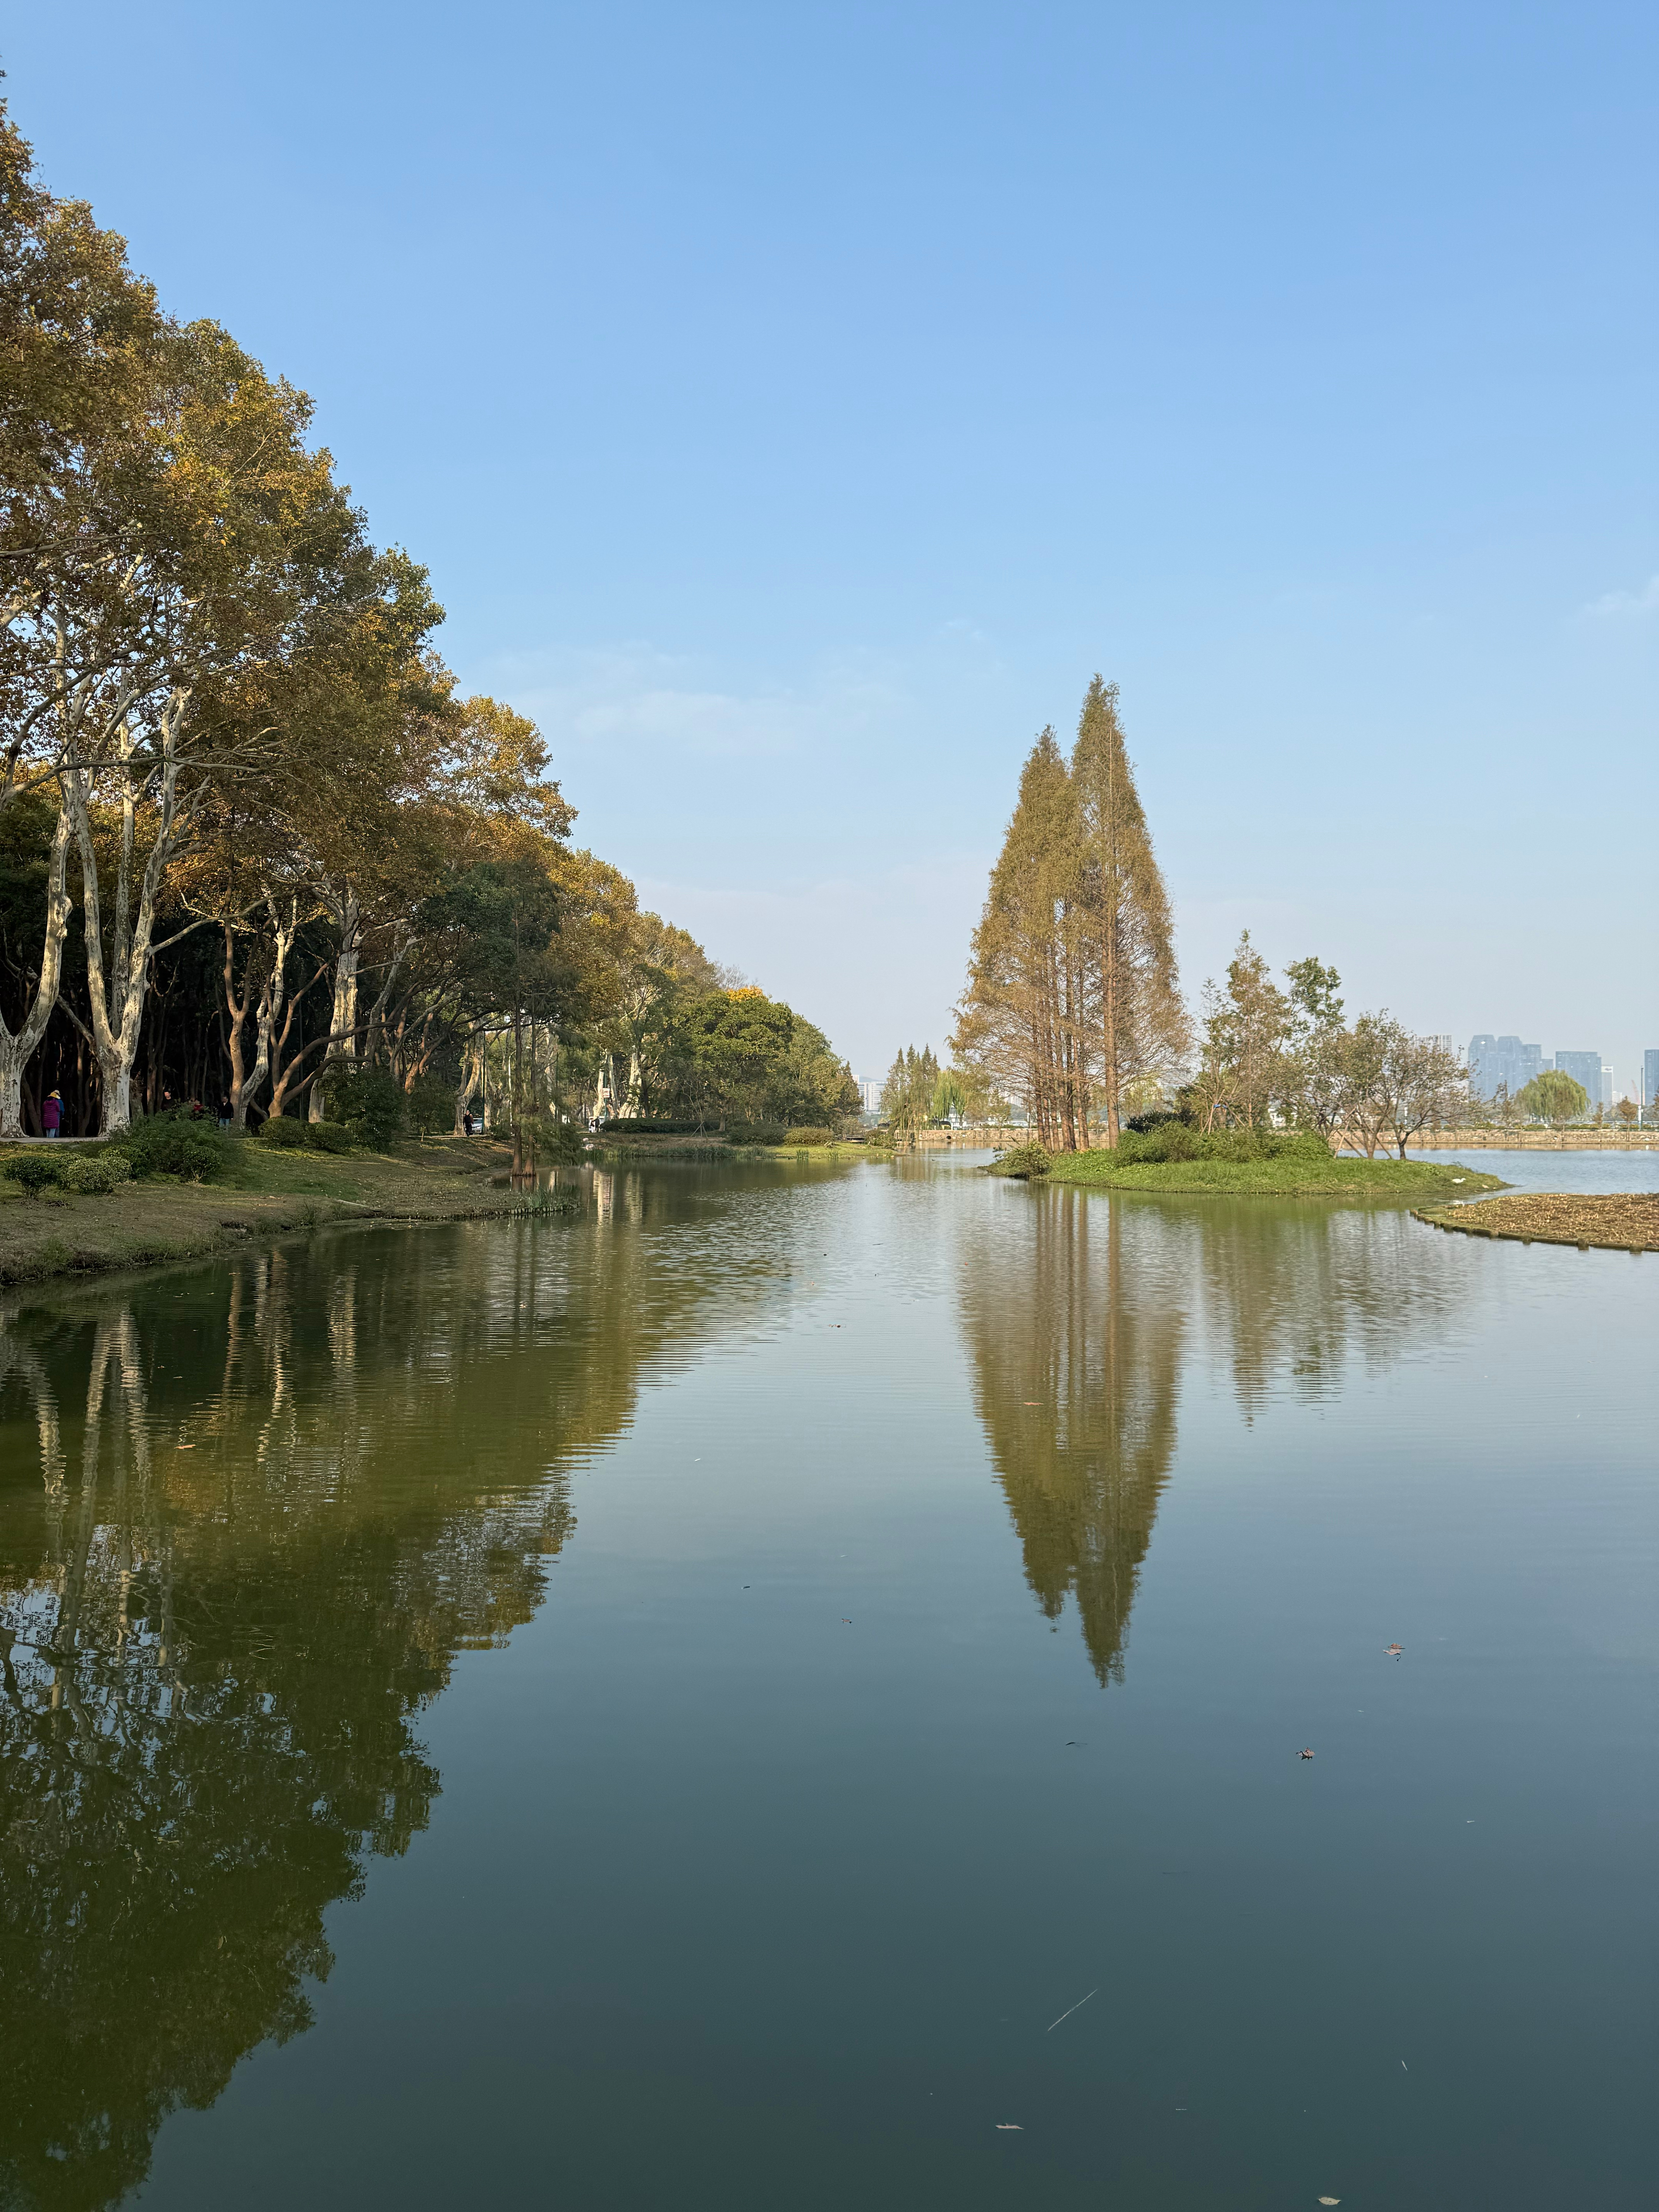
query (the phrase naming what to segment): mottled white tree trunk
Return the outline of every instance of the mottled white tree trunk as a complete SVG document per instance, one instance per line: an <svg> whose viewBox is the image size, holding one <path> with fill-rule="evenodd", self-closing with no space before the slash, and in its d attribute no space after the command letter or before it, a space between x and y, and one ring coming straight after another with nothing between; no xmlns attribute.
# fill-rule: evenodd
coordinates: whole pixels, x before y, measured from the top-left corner
<svg viewBox="0 0 1659 2212"><path fill-rule="evenodd" d="M271 937L272 966L263 987L256 1011L256 1048L252 1066L234 1101L234 1126L245 1128L248 1103L258 1096L270 1072L273 1040L281 1024L287 988L286 965L299 926L298 899L291 896L286 915L280 911L275 898L268 895L265 902Z"/></svg>
<svg viewBox="0 0 1659 2212"><path fill-rule="evenodd" d="M171 695L159 719L156 752L140 759L131 728L125 721L115 735L112 760L101 765L97 780L112 783L119 824L109 944L104 937L104 902L92 821L94 771L88 766L70 766L63 774L62 785L81 855L86 956L94 1052L101 1080L101 1134L117 1133L130 1124L131 1075L142 1027L156 905L165 872L177 848L187 817L178 793L179 739L190 694L181 690ZM142 870L134 884L141 799L155 809L155 829Z"/></svg>
<svg viewBox="0 0 1659 2212"><path fill-rule="evenodd" d="M325 893L341 937L336 961L330 1043L311 1090L307 1118L314 1123L325 1118L327 1074L331 1065L342 1061L355 1062L359 972L363 918L353 886L345 884Z"/></svg>
<svg viewBox="0 0 1659 2212"><path fill-rule="evenodd" d="M58 1000L61 982L63 951L70 907L66 887L66 866L71 829L68 807L61 803L49 860L46 908L46 934L35 990L18 1030L13 1033L0 1015L0 1137L21 1138L21 1081L26 1066L38 1048Z"/></svg>

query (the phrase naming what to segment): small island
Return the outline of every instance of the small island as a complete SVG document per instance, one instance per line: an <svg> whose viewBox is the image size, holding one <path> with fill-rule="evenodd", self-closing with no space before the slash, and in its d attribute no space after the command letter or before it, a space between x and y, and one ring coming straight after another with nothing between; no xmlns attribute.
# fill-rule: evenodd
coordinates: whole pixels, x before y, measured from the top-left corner
<svg viewBox="0 0 1659 2212"><path fill-rule="evenodd" d="M1022 1146L997 1157L989 1171L1006 1176L1123 1190L1234 1195L1409 1199L1460 1198L1505 1188L1502 1180L1455 1161L1424 1163L1334 1152L1317 1133L1253 1130L1194 1131L1176 1123L1171 1128L1144 1133L1126 1130L1116 1146L1050 1156L1038 1145Z"/></svg>

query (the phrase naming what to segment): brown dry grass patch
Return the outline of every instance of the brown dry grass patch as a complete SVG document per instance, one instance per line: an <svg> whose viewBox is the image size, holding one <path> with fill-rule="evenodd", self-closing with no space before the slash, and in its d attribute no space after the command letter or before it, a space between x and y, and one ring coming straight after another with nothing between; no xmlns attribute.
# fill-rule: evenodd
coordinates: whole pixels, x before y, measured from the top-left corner
<svg viewBox="0 0 1659 2212"><path fill-rule="evenodd" d="M1659 1250L1659 1193L1591 1195L1561 1194L1510 1194L1465 1205L1418 1210L1415 1217L1432 1225L1464 1233L1575 1246L1638 1251Z"/></svg>

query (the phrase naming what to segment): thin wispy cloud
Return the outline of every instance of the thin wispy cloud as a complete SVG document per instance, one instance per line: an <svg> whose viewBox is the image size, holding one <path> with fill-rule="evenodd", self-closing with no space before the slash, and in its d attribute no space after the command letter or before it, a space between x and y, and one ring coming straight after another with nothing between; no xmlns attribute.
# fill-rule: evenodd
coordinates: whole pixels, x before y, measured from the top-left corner
<svg viewBox="0 0 1659 2212"><path fill-rule="evenodd" d="M1659 617L1659 574L1655 574L1641 587L1634 591L1623 590L1609 592L1589 603L1583 611L1593 617L1620 619L1638 619Z"/></svg>
<svg viewBox="0 0 1659 2212"><path fill-rule="evenodd" d="M708 759L775 759L814 752L857 736L892 716L897 700L891 684L857 673L832 672L807 690L781 687L739 691L700 682L695 664L641 642L591 651L570 650L513 657L490 672L490 680L538 720L560 753L623 743L659 756Z"/></svg>

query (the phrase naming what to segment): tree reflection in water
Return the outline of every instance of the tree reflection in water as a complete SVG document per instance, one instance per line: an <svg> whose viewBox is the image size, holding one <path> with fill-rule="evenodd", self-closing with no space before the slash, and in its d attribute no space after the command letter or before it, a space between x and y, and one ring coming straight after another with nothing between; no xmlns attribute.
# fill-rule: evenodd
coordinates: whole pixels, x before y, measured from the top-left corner
<svg viewBox="0 0 1659 2212"><path fill-rule="evenodd" d="M1381 1369L1454 1330L1469 1292L1469 1270L1447 1268L1434 1241L1402 1211L1306 1202L1110 1194L1057 1185L1000 1194L1012 1202L979 1212L966 1229L957 1280L979 1414L1023 1550L1027 1578L1048 1617L1056 1620L1074 1597L1090 1660L1102 1683L1121 1677L1129 1611L1175 1450L1182 1369L1195 1359L1221 1368L1248 1422L1281 1389L1306 1402L1335 1390L1353 1362Z"/></svg>
<svg viewBox="0 0 1659 2212"><path fill-rule="evenodd" d="M731 1169L709 1176L593 1175L586 1219L378 1233L157 1278L130 1290L55 1291L0 1313L0 1954L8 1999L0 2031L0 2204L76 2212L116 2204L144 2179L156 2128L173 2109L210 2105L245 2054L307 2024L307 1980L327 1974L326 1908L359 1893L373 1856L403 1852L427 1822L440 1784L416 1730L461 1650L501 1643L542 1603L550 1562L572 1531L569 1473L628 1427L643 1376L736 1325L776 1335L838 1234L848 1280L874 1255L902 1311L918 1279L957 1294L981 1419L1039 1601L1052 1620L1076 1600L1089 1658L1103 1683L1120 1674L1135 1584L1173 1460L1184 1369L1218 1362L1248 1414L1275 1391L1317 1392L1353 1357L1380 1362L1448 1326L1481 1257L1448 1269L1440 1242L1391 1213L1206 1201L1134 1203L1061 1188L1024 1192L970 1180L892 1207L886 1182L855 1179L815 1212L805 1179Z"/></svg>
<svg viewBox="0 0 1659 2212"><path fill-rule="evenodd" d="M1219 1198L1201 1201L1201 1291L1209 1353L1228 1373L1242 1412L1250 1419L1280 1387L1306 1403L1334 1392L1355 1363L1378 1371L1455 1329L1471 1291L1471 1269L1446 1267L1437 1240L1401 1208ZM1154 1200L1153 1208L1166 1212L1173 1202ZM1191 1200L1181 1218L1190 1221Z"/></svg>
<svg viewBox="0 0 1659 2212"><path fill-rule="evenodd" d="M1090 1659L1101 1682L1121 1676L1122 1648L1139 1568L1173 1455L1188 1287L1181 1255L1156 1217L1136 1216L1079 1189L1058 1187L1032 1194L1030 1210L1014 1222L990 1215L983 1239L971 1239L960 1273L963 1317L974 1371L976 1407L1024 1551L1026 1576L1048 1618L1057 1620L1073 1596Z"/></svg>
<svg viewBox="0 0 1659 2212"><path fill-rule="evenodd" d="M307 2025L307 1979L328 1974L325 1908L360 1892L370 1856L401 1853L427 1822L440 1782L415 1733L420 1709L446 1686L455 1651L501 1642L541 1603L549 1562L572 1528L568 1471L629 1420L642 1360L685 1316L688 1291L647 1287L640 1241L535 1226L512 1238L484 1227L437 1232L412 1266L361 1243L252 1255L233 1267L33 1304L0 1326L0 1626L6 1631L0 1717L0 1960L7 1996L0 2036L0 2203L65 2209L113 2205L145 2176L155 2129L173 2108L210 2105L243 2054Z"/></svg>

